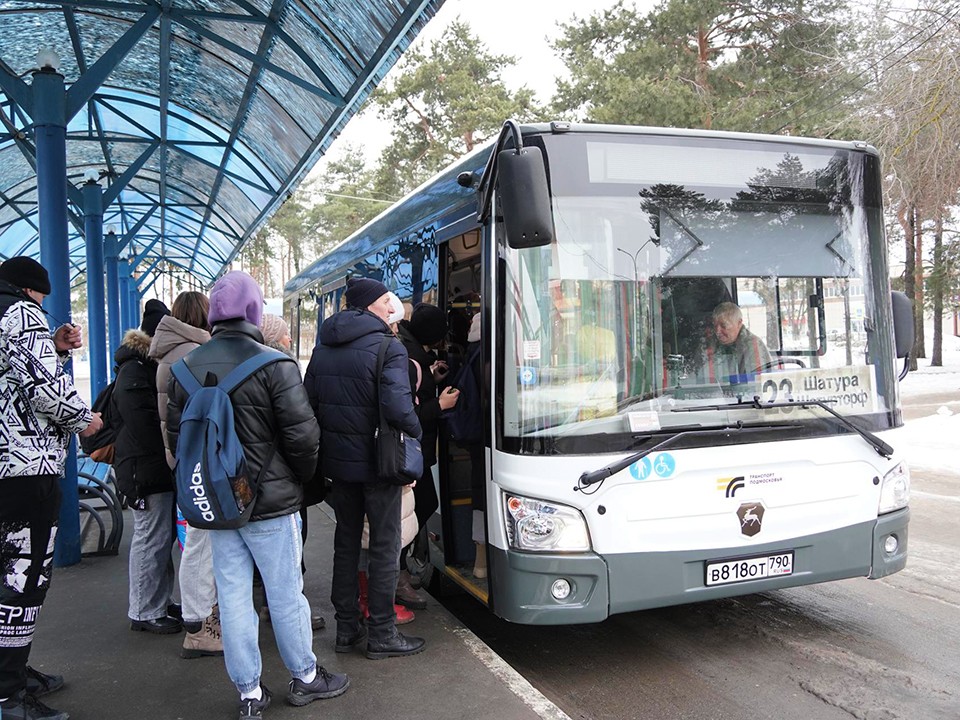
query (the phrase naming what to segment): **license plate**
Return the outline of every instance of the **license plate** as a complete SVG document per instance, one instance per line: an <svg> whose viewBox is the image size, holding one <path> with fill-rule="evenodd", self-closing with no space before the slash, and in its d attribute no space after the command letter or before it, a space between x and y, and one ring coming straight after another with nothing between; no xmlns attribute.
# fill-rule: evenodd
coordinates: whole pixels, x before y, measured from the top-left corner
<svg viewBox="0 0 960 720"><path fill-rule="evenodd" d="M710 562L706 564L706 572L705 585L711 586L742 582L764 578L791 575L793 571L793 551L768 555L716 562Z"/></svg>

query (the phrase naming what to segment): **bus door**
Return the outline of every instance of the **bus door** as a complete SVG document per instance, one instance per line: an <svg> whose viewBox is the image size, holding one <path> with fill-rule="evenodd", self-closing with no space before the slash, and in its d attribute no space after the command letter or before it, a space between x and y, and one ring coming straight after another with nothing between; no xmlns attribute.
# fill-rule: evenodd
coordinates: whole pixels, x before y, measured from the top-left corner
<svg viewBox="0 0 960 720"><path fill-rule="evenodd" d="M441 524L439 538L430 538L442 548L445 573L457 584L485 603L488 599L485 565L485 535L484 488L487 472L481 418L484 377L482 344L478 339L481 304L482 276L479 230L473 230L450 240L441 247L440 299L445 305L449 328L445 358L451 370L440 391L451 385L461 385L462 413L459 417L441 421L438 458ZM481 428L479 439L470 429L475 411L476 428ZM474 383L472 389L465 388L468 383ZM468 405L471 417L465 417ZM477 558L478 547L482 555Z"/></svg>

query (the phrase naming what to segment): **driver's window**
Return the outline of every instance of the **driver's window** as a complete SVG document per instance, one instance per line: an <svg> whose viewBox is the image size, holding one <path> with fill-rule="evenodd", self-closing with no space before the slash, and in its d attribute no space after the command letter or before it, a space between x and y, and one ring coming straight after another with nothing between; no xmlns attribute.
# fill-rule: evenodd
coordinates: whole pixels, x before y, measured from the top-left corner
<svg viewBox="0 0 960 720"><path fill-rule="evenodd" d="M771 278L738 278L735 283L736 287L736 303L741 310L743 326L764 342L771 355L780 349L779 317L777 309L777 287Z"/></svg>

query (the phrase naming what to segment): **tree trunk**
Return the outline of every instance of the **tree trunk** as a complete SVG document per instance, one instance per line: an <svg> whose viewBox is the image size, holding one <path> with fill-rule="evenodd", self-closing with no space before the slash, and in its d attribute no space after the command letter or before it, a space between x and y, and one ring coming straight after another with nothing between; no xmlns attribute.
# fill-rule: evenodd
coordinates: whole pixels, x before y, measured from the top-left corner
<svg viewBox="0 0 960 720"><path fill-rule="evenodd" d="M926 357L924 323L924 310L925 280L922 247L922 223L920 217L919 209L915 207L914 233L915 259L914 271L916 276L915 285L916 301L914 307L915 311L916 337L914 349L917 358Z"/></svg>
<svg viewBox="0 0 960 720"><path fill-rule="evenodd" d="M945 269L943 265L943 210L938 210L935 227L933 258L934 266L931 275L934 281L931 285L933 313L933 347L931 361L931 366L942 367L942 330Z"/></svg>
<svg viewBox="0 0 960 720"><path fill-rule="evenodd" d="M907 203L898 215L904 234L905 242L904 292L914 305L914 315L916 319L916 305L917 301L915 289L915 209L913 203ZM910 354L910 370L917 370L916 344Z"/></svg>

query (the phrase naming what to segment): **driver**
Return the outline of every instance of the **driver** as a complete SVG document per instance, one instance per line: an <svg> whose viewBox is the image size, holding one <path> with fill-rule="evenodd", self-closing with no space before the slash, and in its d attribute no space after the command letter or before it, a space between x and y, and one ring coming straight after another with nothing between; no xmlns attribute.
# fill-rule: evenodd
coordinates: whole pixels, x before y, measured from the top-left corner
<svg viewBox="0 0 960 720"><path fill-rule="evenodd" d="M738 377L752 374L771 361L770 353L762 340L747 329L743 324L741 309L733 302L724 302L717 305L712 314L714 337L707 347L707 367L710 382L741 382L747 379Z"/></svg>

